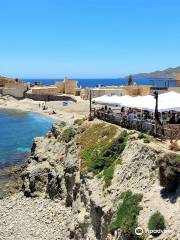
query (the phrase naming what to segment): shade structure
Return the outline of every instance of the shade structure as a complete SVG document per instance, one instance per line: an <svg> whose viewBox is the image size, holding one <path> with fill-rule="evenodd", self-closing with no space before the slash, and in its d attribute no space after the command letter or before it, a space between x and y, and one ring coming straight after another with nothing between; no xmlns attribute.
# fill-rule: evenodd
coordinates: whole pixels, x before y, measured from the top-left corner
<svg viewBox="0 0 180 240"><path fill-rule="evenodd" d="M175 92L167 92L169 93L160 94L159 97L160 106L159 106L161 111L169 111L171 110L176 111L180 111L180 94Z"/></svg>
<svg viewBox="0 0 180 240"><path fill-rule="evenodd" d="M92 99L92 102L98 104L106 105L110 105L110 97L106 95L105 95L95 98Z"/></svg>
<svg viewBox="0 0 180 240"><path fill-rule="evenodd" d="M151 111L153 112L155 109L155 104L156 104L154 96L150 95L144 96L138 96L134 97L126 95L121 97L117 96L110 96L112 97L107 96L103 96L98 98L94 98L93 101L99 104L104 104L113 106L122 106L134 108ZM158 103L158 110L159 112L170 111L180 111L180 94L175 92L167 92L169 93L159 94Z"/></svg>

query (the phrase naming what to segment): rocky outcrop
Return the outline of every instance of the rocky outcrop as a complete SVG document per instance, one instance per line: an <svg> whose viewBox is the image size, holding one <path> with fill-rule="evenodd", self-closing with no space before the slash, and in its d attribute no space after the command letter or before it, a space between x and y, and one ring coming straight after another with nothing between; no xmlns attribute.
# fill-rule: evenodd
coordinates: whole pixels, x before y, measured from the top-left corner
<svg viewBox="0 0 180 240"><path fill-rule="evenodd" d="M80 134L88 128L88 124L81 126L76 125L71 126L76 134L68 143L63 141L62 134L67 127L61 124L54 126L50 132L44 138L36 138L33 143L32 152L27 165L26 170L22 173L24 195L31 198L48 198L53 200L57 200L71 212L71 220L66 226L68 235L68 239L89 239L91 240L96 239L100 240L125 239L121 234L120 229L112 234L109 230L109 226L116 214L117 208L121 201L120 197L123 192L130 190L135 193L140 193L144 195L141 204L143 209L140 213L138 221L140 225L147 230L148 219L153 212L160 209L166 219L166 226L171 232L161 234L157 239L178 239L178 225L180 221L177 217L179 209L179 200L177 191L172 195L177 197L174 203L162 197L162 192L163 188L159 186L158 174L159 164L164 159L175 159L176 155L172 152L156 146L154 143L146 144L137 138L136 133L134 137L131 136L127 142L124 150L121 155L121 163L116 165L111 185L105 189L103 179L81 168L81 164L79 140ZM117 131L122 132L121 127Z"/></svg>
<svg viewBox="0 0 180 240"><path fill-rule="evenodd" d="M76 188L76 183L77 179L76 172L78 172L78 160L77 149L74 142L69 142L68 144L64 144L59 138L61 133L64 129L64 125L56 125L58 126L53 126L52 131L48 133L46 137L34 139L32 150L32 155L30 156L26 170L22 174L23 182L23 188L25 196L30 197L35 197L39 196L48 197L52 199L56 198L65 199L67 206L72 205L74 190L73 188Z"/></svg>
<svg viewBox="0 0 180 240"><path fill-rule="evenodd" d="M159 169L160 182L161 186L165 187L166 189L170 191L174 191L178 186L180 181L180 157L174 154L174 156L173 157L169 156L166 156L166 158L163 158L158 161Z"/></svg>

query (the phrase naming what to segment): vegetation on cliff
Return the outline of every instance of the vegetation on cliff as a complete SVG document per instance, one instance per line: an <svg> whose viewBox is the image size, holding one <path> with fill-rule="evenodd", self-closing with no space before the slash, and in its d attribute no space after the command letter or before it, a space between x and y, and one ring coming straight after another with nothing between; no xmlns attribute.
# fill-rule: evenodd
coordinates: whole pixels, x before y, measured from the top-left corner
<svg viewBox="0 0 180 240"><path fill-rule="evenodd" d="M120 155L124 149L126 145L127 135L128 135L126 131L123 131L118 137L117 126L111 126L103 124L97 124L90 127L82 134L80 138L81 152L82 164L82 168L86 168L88 171L92 172L96 175L99 174L98 176L103 178L105 182L106 187L110 185L113 177L114 172L114 168L116 164L121 163L121 159Z"/></svg>
<svg viewBox="0 0 180 240"><path fill-rule="evenodd" d="M152 215L149 220L148 224L148 228L152 233L152 235L157 236L161 234L161 233L165 228L165 220L163 216L160 212L157 211L157 212Z"/></svg>
<svg viewBox="0 0 180 240"><path fill-rule="evenodd" d="M65 142L67 143L71 141L71 140L75 135L76 134L74 130L75 129L69 128L66 129L62 132L61 139Z"/></svg>
<svg viewBox="0 0 180 240"><path fill-rule="evenodd" d="M178 184L178 180L180 173L180 163L179 159L180 159L179 155L174 155L176 156L170 156L165 159L161 159L158 161L159 169L159 173L160 185L167 189L167 190L171 191L175 191L177 188Z"/></svg>
<svg viewBox="0 0 180 240"><path fill-rule="evenodd" d="M138 136L138 139L143 139L144 143L150 143L151 141L151 137L146 134L145 134L141 132L140 132Z"/></svg>
<svg viewBox="0 0 180 240"><path fill-rule="evenodd" d="M138 227L138 223L137 220L140 210L142 210L142 207L138 205L140 203L142 199L142 195L140 194L134 194L130 191L127 191L121 194L122 203L119 206L118 211L117 209L116 219L111 223L110 227L110 231L113 232L118 229L122 229L121 230L124 236L132 237L131 239L133 239L134 234L135 236L135 228Z"/></svg>

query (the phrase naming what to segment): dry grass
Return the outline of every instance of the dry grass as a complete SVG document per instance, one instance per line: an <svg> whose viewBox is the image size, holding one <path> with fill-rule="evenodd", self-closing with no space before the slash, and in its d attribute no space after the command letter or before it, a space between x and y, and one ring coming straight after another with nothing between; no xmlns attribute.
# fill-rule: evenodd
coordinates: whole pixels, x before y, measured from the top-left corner
<svg viewBox="0 0 180 240"><path fill-rule="evenodd" d="M100 149L107 144L111 142L116 135L118 127L113 125L108 125L104 123L97 123L99 124L95 124L88 126L86 126L87 128L81 135L79 139L79 143L81 147L81 150L94 149L94 148L99 149Z"/></svg>

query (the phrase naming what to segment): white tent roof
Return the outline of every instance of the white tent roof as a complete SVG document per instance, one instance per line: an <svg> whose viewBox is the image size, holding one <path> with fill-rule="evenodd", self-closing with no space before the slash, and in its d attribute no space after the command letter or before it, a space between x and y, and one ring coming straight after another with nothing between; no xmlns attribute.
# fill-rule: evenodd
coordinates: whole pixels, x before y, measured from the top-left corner
<svg viewBox="0 0 180 240"><path fill-rule="evenodd" d="M149 95L145 96L141 96L133 97L125 95L121 97L117 96L113 96L109 97L110 96L104 96L96 98L93 99L94 102L100 104L109 105L124 106L129 107L146 110L150 111L154 111L155 107L155 100L154 96ZM158 109L160 112L173 110L176 111L180 111L180 94L179 94L175 92L167 92L169 93L159 94L158 103Z"/></svg>

